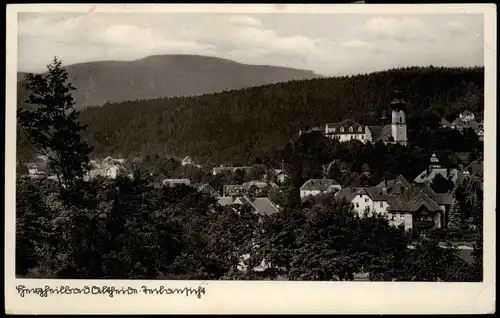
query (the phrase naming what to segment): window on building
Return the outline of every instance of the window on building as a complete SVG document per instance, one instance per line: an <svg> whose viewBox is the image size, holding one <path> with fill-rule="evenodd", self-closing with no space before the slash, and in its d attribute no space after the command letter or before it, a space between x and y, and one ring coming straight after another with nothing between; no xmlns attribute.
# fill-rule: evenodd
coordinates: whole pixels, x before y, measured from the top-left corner
<svg viewBox="0 0 500 318"><path fill-rule="evenodd" d="M400 213L399 215L401 219L402 218L403 220L404 216L404 213Z"/></svg>
<svg viewBox="0 0 500 318"><path fill-rule="evenodd" d="M353 132L353 127L350 127L349 130L349 132Z"/></svg>
<svg viewBox="0 0 500 318"><path fill-rule="evenodd" d="M368 198L365 198L365 199L366 204L369 200Z"/></svg>
<svg viewBox="0 0 500 318"><path fill-rule="evenodd" d="M351 135L351 139L354 139L354 137L355 136Z"/></svg>
<svg viewBox="0 0 500 318"><path fill-rule="evenodd" d="M398 118L400 119L400 123L402 123L402 117Z"/></svg>
<svg viewBox="0 0 500 318"><path fill-rule="evenodd" d="M383 207L383 202L380 202L380 207Z"/></svg>
<svg viewBox="0 0 500 318"><path fill-rule="evenodd" d="M340 129L340 132L344 132L344 128L342 126Z"/></svg>
<svg viewBox="0 0 500 318"><path fill-rule="evenodd" d="M363 131L361 126L360 128L359 126L358 131L358 132L362 132Z"/></svg>
<svg viewBox="0 0 500 318"><path fill-rule="evenodd" d="M395 215L393 214L391 214L391 220L395 220Z"/></svg>
<svg viewBox="0 0 500 318"><path fill-rule="evenodd" d="M359 202L356 202L356 207L359 208Z"/></svg>
<svg viewBox="0 0 500 318"><path fill-rule="evenodd" d="M364 139L364 135L361 135L361 139Z"/></svg>

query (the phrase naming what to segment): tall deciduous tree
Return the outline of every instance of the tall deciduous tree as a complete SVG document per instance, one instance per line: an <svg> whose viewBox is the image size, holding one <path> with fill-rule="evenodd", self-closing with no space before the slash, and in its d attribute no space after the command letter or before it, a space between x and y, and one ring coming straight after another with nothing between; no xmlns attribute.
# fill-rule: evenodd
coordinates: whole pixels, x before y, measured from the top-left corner
<svg viewBox="0 0 500 318"><path fill-rule="evenodd" d="M53 63L47 66L48 70L47 74L26 74L25 88L30 92L28 99L24 102L27 107L23 107L18 110L18 120L27 137L39 152L47 156L49 160L50 167L65 188L70 188L82 181L88 167L88 155L92 150L86 142L82 140L80 134L86 127L78 122L79 112L73 108L74 102L71 92L76 89L68 82L68 74L63 68L60 60L54 58Z"/></svg>

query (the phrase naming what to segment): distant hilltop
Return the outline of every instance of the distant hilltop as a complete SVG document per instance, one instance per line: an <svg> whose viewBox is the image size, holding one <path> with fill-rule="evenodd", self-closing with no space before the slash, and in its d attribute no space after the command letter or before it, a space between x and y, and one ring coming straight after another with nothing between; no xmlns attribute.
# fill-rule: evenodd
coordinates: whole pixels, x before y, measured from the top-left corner
<svg viewBox="0 0 500 318"><path fill-rule="evenodd" d="M273 66L244 64L225 59L213 57L196 55L155 55L132 61L101 61L81 63L65 66L70 78L71 83L78 89L74 94L77 109L87 106L101 106L106 103L170 97L200 95L294 80L301 80L322 77L309 70L305 70ZM19 103L23 102L26 93L23 87L19 87ZM18 83L22 82L26 73L18 72Z"/></svg>

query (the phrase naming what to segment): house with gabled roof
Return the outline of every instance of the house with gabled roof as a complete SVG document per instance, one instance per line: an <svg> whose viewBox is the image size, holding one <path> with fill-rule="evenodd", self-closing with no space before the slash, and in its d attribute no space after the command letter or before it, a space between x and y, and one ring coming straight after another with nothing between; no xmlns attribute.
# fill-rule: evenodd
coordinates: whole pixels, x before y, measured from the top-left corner
<svg viewBox="0 0 500 318"><path fill-rule="evenodd" d="M214 176L225 172L229 172L234 173L238 171L239 170L245 172L243 173L248 173L252 171L253 167L249 166L242 166L238 167L226 166L221 165L220 167L216 167L212 168L212 175L214 175Z"/></svg>
<svg viewBox="0 0 500 318"><path fill-rule="evenodd" d="M471 162L468 166L464 168L463 173L463 174L468 176L473 175L481 175L483 172L483 162L479 160L474 160L476 161Z"/></svg>
<svg viewBox="0 0 500 318"><path fill-rule="evenodd" d="M222 206L241 205L250 207L253 212L262 216L270 216L275 214L279 212L279 208L270 200L267 198L252 198L245 196L235 198L229 197L222 197L218 199L218 204Z"/></svg>
<svg viewBox="0 0 500 318"><path fill-rule="evenodd" d="M309 196L314 196L322 194L331 193L341 190L341 186L336 180L332 179L310 179L304 183L300 189L300 196L302 200Z"/></svg>
<svg viewBox="0 0 500 318"><path fill-rule="evenodd" d="M389 220L390 224L397 226L404 225L405 229L410 230L416 226L420 227L419 222L423 220L429 227L426 229L446 227L447 214L451 206L454 197L450 193L443 194L435 193L429 185L424 183L411 185L401 175L396 179L385 181L374 187L347 187L340 190L335 196L335 198L344 199L353 204L354 209L361 217L366 211L370 214L375 213L385 215Z"/></svg>
<svg viewBox="0 0 500 318"><path fill-rule="evenodd" d="M332 171L337 170L343 173L347 172L348 170L352 168L352 163L347 162L343 161L340 159L334 159L326 165L322 165L323 173L323 174L326 178Z"/></svg>
<svg viewBox="0 0 500 318"><path fill-rule="evenodd" d="M411 187L411 185L404 176L400 175L398 175L395 179L387 180L383 181L374 187L381 189L383 194L392 195L401 195L404 191L406 189L410 187Z"/></svg>
<svg viewBox="0 0 500 318"><path fill-rule="evenodd" d="M448 193L444 194L438 194L433 191L430 186L425 184L414 184L395 200L388 208L387 212L390 219L396 225L404 225L405 230L416 230L420 232L429 230L435 228L446 228L447 224L447 216L453 200L452 195Z"/></svg>
<svg viewBox="0 0 500 318"><path fill-rule="evenodd" d="M253 180L251 181L245 182L242 186L245 191L245 194L249 194L251 189L255 189L255 191L253 195L261 197L263 196L267 196L271 191L279 189L278 188L277 184L271 182L265 182L257 180Z"/></svg>
<svg viewBox="0 0 500 318"><path fill-rule="evenodd" d="M223 192L222 196L225 197L232 197L241 196L246 193L246 189L242 186L244 185L224 185L223 188Z"/></svg>
<svg viewBox="0 0 500 318"><path fill-rule="evenodd" d="M189 179L185 179L185 178L183 179L164 179L162 182L163 185L166 186L174 187L178 185L187 185L187 186L191 185L191 183Z"/></svg>
<svg viewBox="0 0 500 318"><path fill-rule="evenodd" d="M189 165L193 165L194 163L193 159L189 156L187 156L182 159L181 164L183 166Z"/></svg>
<svg viewBox="0 0 500 318"><path fill-rule="evenodd" d="M287 173L282 169L274 169L274 179L277 184L281 184L285 182L288 178L289 177Z"/></svg>
<svg viewBox="0 0 500 318"><path fill-rule="evenodd" d="M457 165L460 166L465 167L469 165L470 163L470 158L471 152L455 152L454 154L457 159Z"/></svg>
<svg viewBox="0 0 500 318"><path fill-rule="evenodd" d="M475 115L471 112L466 110L460 113L458 118L456 118L453 122L449 123L444 117L441 123L441 127L445 127L462 131L465 129L470 128L474 130L478 136L480 140L483 140L484 134L484 122L476 120Z"/></svg>
<svg viewBox="0 0 500 318"><path fill-rule="evenodd" d="M451 125L451 124L447 119L443 117L440 124L441 126L441 127L445 128L449 128Z"/></svg>
<svg viewBox="0 0 500 318"><path fill-rule="evenodd" d="M217 190L216 190L211 186L207 183L203 183L203 184L192 185L196 188L201 192L206 194L215 198L219 198L220 196L220 195Z"/></svg>
<svg viewBox="0 0 500 318"><path fill-rule="evenodd" d="M451 181L455 184L461 180L462 180L463 176L462 172L455 168L445 168L441 166L436 154L433 154L430 159L427 169L420 173L414 180L414 182L419 183L425 183L430 184L438 174L446 179Z"/></svg>
<svg viewBox="0 0 500 318"><path fill-rule="evenodd" d="M374 187L345 187L335 194L335 198L340 199L344 198L344 199L353 204L354 209L361 217L366 212L386 215L388 206L397 198L397 196L384 193L382 188Z"/></svg>

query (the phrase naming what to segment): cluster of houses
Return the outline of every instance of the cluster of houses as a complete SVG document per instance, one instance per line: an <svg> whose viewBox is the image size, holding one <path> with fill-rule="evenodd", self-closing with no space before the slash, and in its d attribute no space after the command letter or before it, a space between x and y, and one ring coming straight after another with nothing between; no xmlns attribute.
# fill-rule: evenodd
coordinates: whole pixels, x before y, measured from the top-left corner
<svg viewBox="0 0 500 318"><path fill-rule="evenodd" d="M461 113L460 113L458 118L457 118L451 123L443 117L440 126L444 128L449 128L458 130L462 132L464 130L469 128L473 129L478 136L481 141L484 139L484 121L477 121L474 114L467 110Z"/></svg>
<svg viewBox="0 0 500 318"><path fill-rule="evenodd" d="M410 183L402 175L392 180L385 180L376 186L368 187L359 186L355 187L343 187L335 180L327 178L333 168L343 172L349 171L349 164L338 159L331 162L323 167L324 178L307 180L300 188L300 196L302 200L325 194L333 194L335 198L344 199L351 203L356 211L362 216L365 212L382 214L387 216L391 224L403 227L407 230L424 227L429 228L447 228L447 216L454 201L452 193L435 193L430 186L431 182L439 175L455 184L470 175L482 174L482 161L478 160L470 162L470 153L456 153L452 156L432 154L427 168L423 171ZM221 191L216 190L207 183L199 184L192 184L190 179L165 179L157 186L169 186L186 185L191 186L215 198L221 206L248 206L251 210L260 215L272 215L280 211L280 207L269 199L271 194L280 191L279 185L287 181L288 176L283 169L274 169L269 171L259 180L253 180L240 184L224 184ZM89 161L89 171L84 179L89 180L99 176L114 179L121 175L134 178L127 170L125 160L108 157L101 161L93 160ZM47 157L39 156L36 163L28 164L29 176L33 178L47 177ZM239 170L246 173L255 168L249 166L237 167L221 166L213 168L211 174L215 176L227 172L234 174ZM193 165L199 167L190 156L178 161L184 166ZM441 165L439 157L444 158L448 167L451 163L455 168L446 168ZM370 169L366 163L362 168L364 174L369 174ZM470 117L461 117L469 120ZM48 177L54 179L54 175Z"/></svg>
<svg viewBox="0 0 500 318"><path fill-rule="evenodd" d="M311 197L323 194L333 193L335 198L344 199L351 203L355 211L362 217L365 213L371 214L375 213L385 215L392 225L402 227L406 230L421 229L446 228L448 216L454 202L452 192L444 193L437 193L429 186L438 174L456 185L469 175L482 174L482 162L474 161L462 170L458 169L442 168L437 157L434 153L429 160L428 168L418 175L411 183L401 175L391 180L385 180L376 186L368 187L343 187L333 179L311 179L304 183L300 190L301 199L305 200Z"/></svg>

